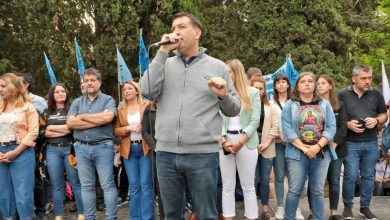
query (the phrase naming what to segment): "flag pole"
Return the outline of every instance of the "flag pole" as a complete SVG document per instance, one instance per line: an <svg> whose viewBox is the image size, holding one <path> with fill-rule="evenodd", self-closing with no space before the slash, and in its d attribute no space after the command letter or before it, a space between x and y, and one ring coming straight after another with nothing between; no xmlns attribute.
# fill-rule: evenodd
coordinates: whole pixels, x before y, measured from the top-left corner
<svg viewBox="0 0 390 220"><path fill-rule="evenodd" d="M114 59L117 63L117 81L118 97L118 104L119 104L121 100L119 99L121 99L120 96L121 96L120 93L120 84L119 79L120 75L118 74L120 74L119 70L120 66L119 68L118 54L116 52L116 57L115 55ZM116 49L118 50L118 48L116 45Z"/></svg>
<svg viewBox="0 0 390 220"><path fill-rule="evenodd" d="M139 79L140 81L142 74L142 68L140 64L139 66L139 70L140 74ZM141 27L140 30L140 38L142 35L143 30ZM141 48L141 45L140 46Z"/></svg>

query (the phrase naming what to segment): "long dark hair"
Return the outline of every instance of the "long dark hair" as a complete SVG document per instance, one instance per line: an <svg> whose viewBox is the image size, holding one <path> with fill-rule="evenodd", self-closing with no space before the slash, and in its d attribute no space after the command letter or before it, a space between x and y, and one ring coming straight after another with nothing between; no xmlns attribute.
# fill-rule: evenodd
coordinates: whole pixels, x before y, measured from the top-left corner
<svg viewBox="0 0 390 220"><path fill-rule="evenodd" d="M279 80L284 80L286 81L288 85L287 92L287 100L291 98L291 84L287 76L283 73L282 73L275 76L273 84L274 88L274 99L280 106L279 99L279 93L276 89L276 82L281 81Z"/></svg>
<svg viewBox="0 0 390 220"><path fill-rule="evenodd" d="M338 111L340 107L340 104L335 92L335 87L333 79L328 75L324 74L320 74L322 75L318 76L316 82L321 78L325 79L329 84L332 87L329 92L329 101L332 107L333 111Z"/></svg>
<svg viewBox="0 0 390 220"><path fill-rule="evenodd" d="M316 82L315 79L314 73L312 72L306 71L308 72L302 72L298 77L296 80L296 82L293 90L291 95L291 99L297 101L301 101L300 97L300 93L298 90L298 84L299 82L303 77L308 75L312 77L313 81ZM317 102L322 100L322 99L318 93L316 84L314 87L313 96L311 101L313 102Z"/></svg>
<svg viewBox="0 0 390 220"><path fill-rule="evenodd" d="M59 86L63 88L64 88L66 95L66 99L64 105L63 111L66 113L69 111L70 103L70 95L69 91L66 86L62 83L54 83L50 88L48 94L48 115L51 115L52 113L56 108L56 103L54 99L54 92L56 87Z"/></svg>

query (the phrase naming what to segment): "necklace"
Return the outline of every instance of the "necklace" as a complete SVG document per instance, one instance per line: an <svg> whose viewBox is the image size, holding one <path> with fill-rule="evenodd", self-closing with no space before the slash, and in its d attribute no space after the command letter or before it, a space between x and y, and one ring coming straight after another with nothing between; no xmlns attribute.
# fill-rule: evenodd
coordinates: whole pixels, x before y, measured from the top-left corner
<svg viewBox="0 0 390 220"><path fill-rule="evenodd" d="M59 108L61 109L57 109L57 113L56 116L60 116L61 112L62 112L63 108Z"/></svg>

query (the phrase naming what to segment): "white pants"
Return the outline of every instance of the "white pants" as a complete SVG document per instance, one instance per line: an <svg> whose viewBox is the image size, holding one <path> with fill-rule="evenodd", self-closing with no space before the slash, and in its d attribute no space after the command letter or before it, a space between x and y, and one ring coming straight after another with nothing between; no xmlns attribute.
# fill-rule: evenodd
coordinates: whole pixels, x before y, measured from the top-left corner
<svg viewBox="0 0 390 220"><path fill-rule="evenodd" d="M254 183L256 164L257 164L258 154L257 149L250 150L245 145L235 154L224 155L222 148L219 153L220 166L223 186L222 197L222 201L223 217L233 217L236 215L235 208L235 197L236 175L236 170L238 170L241 186L243 190L244 197L245 217L250 219L254 219L258 218L258 210L257 201ZM227 140L232 143L237 142L241 134L233 135L228 134Z"/></svg>

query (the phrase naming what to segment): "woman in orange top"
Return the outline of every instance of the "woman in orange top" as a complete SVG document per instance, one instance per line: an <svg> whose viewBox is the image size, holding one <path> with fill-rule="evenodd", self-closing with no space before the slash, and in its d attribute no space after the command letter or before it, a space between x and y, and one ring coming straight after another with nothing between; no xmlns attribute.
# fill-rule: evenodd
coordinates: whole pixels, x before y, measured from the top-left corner
<svg viewBox="0 0 390 220"><path fill-rule="evenodd" d="M135 81L126 81L123 86L122 92L123 100L123 105L118 108L118 116L116 120L114 132L115 136L121 138L121 142L120 153L123 158L124 164L128 178L129 183L130 197L129 207L130 215L130 219L134 220L139 219L153 219L154 214L153 207L152 175L151 168L151 159L149 153L149 147L142 136L142 126L141 124L144 111L149 102L143 99L139 86Z"/></svg>
<svg viewBox="0 0 390 220"><path fill-rule="evenodd" d="M39 126L38 119L38 114L30 99L24 86L22 78L10 73L0 76L0 170L0 215L5 219L14 219L18 209L19 219L32 219L34 208L34 185L35 153L34 148Z"/></svg>

